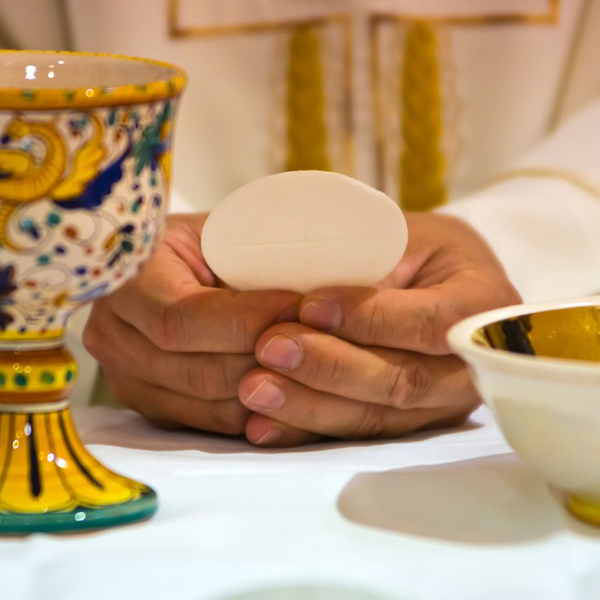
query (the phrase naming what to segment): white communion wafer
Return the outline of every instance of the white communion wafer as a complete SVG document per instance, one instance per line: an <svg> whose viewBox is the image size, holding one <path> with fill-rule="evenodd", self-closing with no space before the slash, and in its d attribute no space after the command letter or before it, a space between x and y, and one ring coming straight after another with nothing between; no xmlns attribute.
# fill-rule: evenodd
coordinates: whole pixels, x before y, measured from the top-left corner
<svg viewBox="0 0 600 600"><path fill-rule="evenodd" d="M340 174L317 171L296 171L271 176L257 180L235 191L218 204L207 219L202 236L202 250L208 265L221 280L239 290L281 289L306 293L320 287L335 286L372 286L391 272L403 256L408 240L407 225L401 210L389 197L365 184Z"/></svg>

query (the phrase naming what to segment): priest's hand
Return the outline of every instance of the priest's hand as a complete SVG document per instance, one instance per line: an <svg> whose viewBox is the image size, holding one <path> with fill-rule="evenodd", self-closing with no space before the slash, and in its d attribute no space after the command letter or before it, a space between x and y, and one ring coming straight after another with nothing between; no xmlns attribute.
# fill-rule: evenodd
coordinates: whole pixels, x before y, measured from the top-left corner
<svg viewBox="0 0 600 600"><path fill-rule="evenodd" d="M237 390L242 376L257 365L254 355L256 342L262 333L280 320L292 320L296 317L301 296L285 292L235 292L217 288L218 283L204 262L200 247L200 238L206 215L175 215L168 218L166 233L153 258L139 277L108 297L95 302L83 336L84 345L99 362L115 397L124 405L140 413L152 421L170 427L187 426L210 431L236 435L243 433L250 413L237 399Z"/></svg>
<svg viewBox="0 0 600 600"><path fill-rule="evenodd" d="M393 273L376 288L330 288L315 291L304 298L300 308L300 323L284 323L273 326L258 339L255 356L260 365L242 378L239 388L239 399L253 413L246 426L246 436L253 444L276 447L299 445L327 437L346 439L392 438L419 430L454 426L463 423L479 402L464 364L450 353L445 334L453 324L465 317L482 311L520 302L519 296L508 280L501 266L485 243L469 226L453 217L431 214L408 214L409 244L404 258Z"/></svg>

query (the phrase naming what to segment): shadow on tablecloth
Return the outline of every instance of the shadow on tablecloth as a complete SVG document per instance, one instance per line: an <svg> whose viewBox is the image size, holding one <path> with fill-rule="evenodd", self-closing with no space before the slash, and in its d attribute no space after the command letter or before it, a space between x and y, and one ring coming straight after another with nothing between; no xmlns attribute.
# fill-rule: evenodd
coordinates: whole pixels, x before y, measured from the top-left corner
<svg viewBox="0 0 600 600"><path fill-rule="evenodd" d="M347 485L338 499L338 509L345 518L354 523L423 538L471 544L510 544L531 542L562 532L569 532L600 539L600 530L580 522L570 515L564 507L564 495L550 487L514 454L505 454L464 461L383 472L357 474Z"/></svg>
<svg viewBox="0 0 600 600"><path fill-rule="evenodd" d="M194 450L214 454L246 453L251 454L287 454L317 452L338 447L361 446L376 446L403 443L409 444L443 436L480 429L484 425L472 420L468 421L459 427L419 432L401 439L345 442L337 440L328 440L301 447L285 449L269 449L253 446L242 436L236 437L216 434L188 429L180 431L170 431L158 428L152 425L142 417L128 410L120 410L103 407L90 408L75 410L73 415L79 432L85 444L91 445L95 444L151 451L171 451Z"/></svg>

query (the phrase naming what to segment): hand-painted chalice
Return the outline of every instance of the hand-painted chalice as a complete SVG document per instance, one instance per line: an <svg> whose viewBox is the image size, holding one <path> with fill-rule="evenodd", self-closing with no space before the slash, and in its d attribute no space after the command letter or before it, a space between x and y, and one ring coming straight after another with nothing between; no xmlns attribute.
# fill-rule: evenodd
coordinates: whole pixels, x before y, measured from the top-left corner
<svg viewBox="0 0 600 600"><path fill-rule="evenodd" d="M149 518L157 508L156 494L148 487L110 471L90 455L77 436L68 407L68 395L76 377L76 363L62 342L68 317L82 304L108 294L134 276L151 254L164 224L170 175L171 133L176 104L185 82L184 72L174 66L154 61L106 55L54 52L2 51L0 59L0 535L40 531L72 531L105 527Z"/></svg>

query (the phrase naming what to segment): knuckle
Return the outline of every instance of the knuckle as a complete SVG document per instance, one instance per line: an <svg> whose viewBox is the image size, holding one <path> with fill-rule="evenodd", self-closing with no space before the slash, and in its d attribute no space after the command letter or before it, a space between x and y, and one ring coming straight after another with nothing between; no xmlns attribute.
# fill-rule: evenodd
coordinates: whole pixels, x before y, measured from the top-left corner
<svg viewBox="0 0 600 600"><path fill-rule="evenodd" d="M360 415L352 427L340 437L353 440L378 438L383 435L386 427L386 423L384 411L381 406L371 403L363 403Z"/></svg>
<svg viewBox="0 0 600 600"><path fill-rule="evenodd" d="M231 321L231 330L230 334L231 344L245 349L254 347L257 336L252 336L249 329L248 320L242 317L244 316L237 314Z"/></svg>
<svg viewBox="0 0 600 600"><path fill-rule="evenodd" d="M387 396L387 404L399 408L405 409L418 407L424 397L430 389L432 382L432 377L421 361L411 358L404 358L397 368L396 374L389 388Z"/></svg>
<svg viewBox="0 0 600 600"><path fill-rule="evenodd" d="M436 324L435 338L436 346L439 351L446 350L447 346L446 339L447 332L452 326L468 316L470 312L454 303L448 305Z"/></svg>
<svg viewBox="0 0 600 600"><path fill-rule="evenodd" d="M460 305L460 303L452 303L448 306L444 320L444 325L441 329L441 333L444 338L447 332L450 327L467 317L472 315L474 311L466 309L465 307Z"/></svg>
<svg viewBox="0 0 600 600"><path fill-rule="evenodd" d="M254 348L260 334L260 331L255 331L252 325L252 319L248 312L243 295L232 295L233 309L233 317L230 321L229 335L231 344L246 349Z"/></svg>
<svg viewBox="0 0 600 600"><path fill-rule="evenodd" d="M390 322L393 322L388 317L386 306L382 300L381 293L374 296L370 310L368 319L366 322L366 327L365 336L367 340L374 341L384 339L385 335L385 329Z"/></svg>
<svg viewBox="0 0 600 600"><path fill-rule="evenodd" d="M231 374L222 360L218 357L207 355L198 355L187 361L186 374L188 387L194 394L204 400L223 400L231 397L235 395L236 385L232 386Z"/></svg>
<svg viewBox="0 0 600 600"><path fill-rule="evenodd" d="M299 416L300 429L304 429L310 431L319 420L318 410L317 393L315 392L309 396L302 412Z"/></svg>
<svg viewBox="0 0 600 600"><path fill-rule="evenodd" d="M184 313L181 302L165 302L160 305L154 317L151 321L148 330L147 335L154 345L163 350L171 352L181 350L186 347L188 331L185 321Z"/></svg>
<svg viewBox="0 0 600 600"><path fill-rule="evenodd" d="M337 355L330 364L327 370L328 370L327 379L325 383L327 389L336 389L346 381L347 381L349 375L347 366Z"/></svg>
<svg viewBox="0 0 600 600"><path fill-rule="evenodd" d="M432 303L423 305L416 315L416 324L418 328L419 348L426 348L431 352L439 352L442 348L442 343L445 347L444 333L440 325L442 308L437 301Z"/></svg>
<svg viewBox="0 0 600 600"><path fill-rule="evenodd" d="M451 326L460 321L468 315L464 307L459 303L448 300L442 304L441 302L434 302L427 306L423 307L420 320L419 335L420 348L427 348L428 353L435 354L444 354L448 353L448 347L446 339L447 333Z"/></svg>
<svg viewBox="0 0 600 600"><path fill-rule="evenodd" d="M202 399L208 399L208 395L207 392L210 386L207 383L204 364L202 360L195 360L191 359L186 362L185 375L187 382L187 388L195 395L196 395Z"/></svg>
<svg viewBox="0 0 600 600"><path fill-rule="evenodd" d="M250 414L248 410L244 408L242 404L235 399L230 401L225 401L212 403L209 407L211 421L218 432L229 435L239 435L243 434Z"/></svg>
<svg viewBox="0 0 600 600"><path fill-rule="evenodd" d="M110 333L111 329L107 319L103 319L94 308L86 324L82 333L82 343L87 352L97 360L101 365L105 365L114 362L115 352L115 347L119 346L112 343Z"/></svg>
<svg viewBox="0 0 600 600"><path fill-rule="evenodd" d="M105 354L104 350L104 346L101 341L102 339L99 328L97 328L95 323L88 320L82 334L82 342L85 350L100 362L102 362L103 355Z"/></svg>
<svg viewBox="0 0 600 600"><path fill-rule="evenodd" d="M233 363L225 357L219 356L215 357L216 364L214 370L219 384L218 393L220 399L233 398L237 396L237 392L242 378L249 370L257 364L252 355L249 360L240 361L239 363Z"/></svg>
<svg viewBox="0 0 600 600"><path fill-rule="evenodd" d="M305 384L309 386L314 386L325 391L337 390L347 382L350 374L348 366L341 356L337 354L330 356L323 352L319 355L313 357L313 360L306 361L307 368Z"/></svg>

